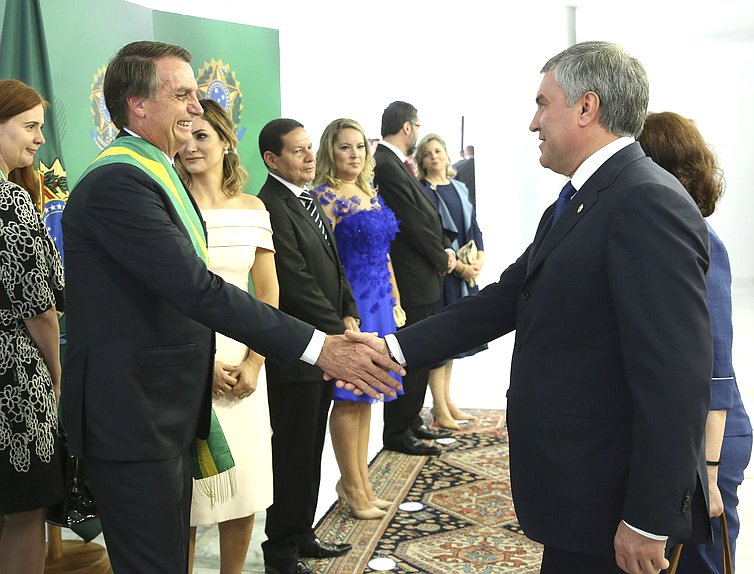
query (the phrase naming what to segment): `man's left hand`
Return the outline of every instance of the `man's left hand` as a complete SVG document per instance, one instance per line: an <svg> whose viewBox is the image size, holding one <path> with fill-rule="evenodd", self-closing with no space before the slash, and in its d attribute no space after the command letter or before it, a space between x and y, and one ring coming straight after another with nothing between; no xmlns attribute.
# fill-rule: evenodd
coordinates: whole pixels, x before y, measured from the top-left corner
<svg viewBox="0 0 754 574"><path fill-rule="evenodd" d="M402 389L402 384L390 375L388 371L393 371L401 375L405 375L405 370L387 356L362 343L349 340L345 335L328 335L316 364L324 370L326 380L334 378L339 379L336 384L341 387L346 386L345 382L350 383L359 391L376 399L381 399L380 393L393 397L397 396L395 389Z"/></svg>
<svg viewBox="0 0 754 574"><path fill-rule="evenodd" d="M618 526L614 539L614 545L616 553L616 563L621 569L630 574L659 574L660 571L669 567L669 563L665 556L666 540L654 540L642 535L628 527L622 520Z"/></svg>

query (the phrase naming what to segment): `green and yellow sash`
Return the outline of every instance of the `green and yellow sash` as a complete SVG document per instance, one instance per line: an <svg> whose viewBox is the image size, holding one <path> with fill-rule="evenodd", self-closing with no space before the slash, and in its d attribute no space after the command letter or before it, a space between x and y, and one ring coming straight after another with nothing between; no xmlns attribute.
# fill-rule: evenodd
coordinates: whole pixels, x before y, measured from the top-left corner
<svg viewBox="0 0 754 574"><path fill-rule="evenodd" d="M138 168L164 189L185 228L199 257L209 266L207 243L199 215L189 199L188 194L177 173L163 152L143 139L132 136L124 136L118 138L105 148L83 174L82 178L96 168L115 163L128 164ZM236 491L235 463L216 415L212 409L210 431L207 440L196 439L192 448L192 467L195 484L201 492L211 500L212 508L216 502L222 502L235 495Z"/></svg>

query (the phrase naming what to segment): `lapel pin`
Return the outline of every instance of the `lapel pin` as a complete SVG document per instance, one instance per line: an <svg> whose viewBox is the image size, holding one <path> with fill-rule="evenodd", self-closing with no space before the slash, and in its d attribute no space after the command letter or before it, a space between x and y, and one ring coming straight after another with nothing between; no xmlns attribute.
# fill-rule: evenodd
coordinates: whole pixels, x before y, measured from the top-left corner
<svg viewBox="0 0 754 574"><path fill-rule="evenodd" d="M579 213L583 210L584 206L583 202L582 204L579 205L577 209L577 213Z"/></svg>

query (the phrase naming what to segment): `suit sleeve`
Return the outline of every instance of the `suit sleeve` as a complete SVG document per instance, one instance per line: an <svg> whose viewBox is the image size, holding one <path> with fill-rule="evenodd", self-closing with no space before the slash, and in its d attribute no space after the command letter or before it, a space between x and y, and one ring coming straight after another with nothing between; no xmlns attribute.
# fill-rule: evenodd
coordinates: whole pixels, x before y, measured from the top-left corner
<svg viewBox="0 0 754 574"><path fill-rule="evenodd" d="M345 273L341 264L341 277L343 277L343 316L349 316L360 319L360 317L355 298L351 287L345 275Z"/></svg>
<svg viewBox="0 0 754 574"><path fill-rule="evenodd" d="M316 326L327 334L342 334L345 329L340 313L324 293L310 270L310 264L304 257L299 246L301 239L291 220L288 207L275 196L265 196L273 230L273 240L276 251L275 258L280 287L280 306L292 315Z"/></svg>
<svg viewBox="0 0 754 574"><path fill-rule="evenodd" d="M161 190L135 167L118 165L99 168L86 176L93 179L85 205L86 224L104 250L130 274L189 317L215 330L244 343L260 354L285 364L291 364L301 356L313 333L313 327L255 299L211 272L197 254L191 242L170 216Z"/></svg>
<svg viewBox="0 0 754 574"><path fill-rule="evenodd" d="M447 268L447 256L444 250L450 246L450 242L442 234L438 235L433 229L433 225L425 210L411 198L411 194L405 191L406 182L402 181L406 176L394 162L385 161L381 164L380 169L375 170L375 182L379 192L390 209L395 213L400 225L400 232L407 244L411 245L440 273L444 273Z"/></svg>
<svg viewBox="0 0 754 574"><path fill-rule="evenodd" d="M520 289L525 278L530 246L517 260L504 271L498 282L489 285L472 297L465 297L428 318L397 331L395 335L406 359L408 369L415 370L452 357L464 351L468 351L514 330L516 326L516 310Z"/></svg>
<svg viewBox="0 0 754 574"><path fill-rule="evenodd" d="M626 522L645 531L672 536L682 535L689 519L687 500L697 485L697 465L701 452L709 400L712 357L712 342L706 299L705 275L709 262L707 230L697 208L674 190L646 185L632 190L615 215L607 245L607 275L615 306L627 379L633 407L633 443L623 515Z"/></svg>

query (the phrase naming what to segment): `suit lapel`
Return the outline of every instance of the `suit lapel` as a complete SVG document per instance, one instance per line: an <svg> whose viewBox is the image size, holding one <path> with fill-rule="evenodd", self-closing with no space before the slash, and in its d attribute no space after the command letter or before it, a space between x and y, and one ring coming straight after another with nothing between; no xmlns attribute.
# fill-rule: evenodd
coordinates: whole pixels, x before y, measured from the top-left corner
<svg viewBox="0 0 754 574"><path fill-rule="evenodd" d="M424 188L416 177L411 173L406 165L397 157L395 153L385 147L384 153L389 154L387 157L398 164L405 175L410 181L413 188L416 193L419 202L424 203L424 210L430 213L437 213L437 208L427 194Z"/></svg>
<svg viewBox="0 0 754 574"><path fill-rule="evenodd" d="M589 187L587 182L569 202L565 210L553 226L552 221L552 215L554 208L550 208L549 220L540 234L535 240L535 245L528 269L527 276L532 273L552 250L587 214L597 201L599 190Z"/></svg>
<svg viewBox="0 0 754 574"><path fill-rule="evenodd" d="M549 222L542 227L541 231L535 239L527 271L527 277L533 273L548 255L576 225L580 223L599 199L599 193L612 185L616 177L627 164L646 156L638 143L633 143L619 151L606 161L584 184L578 192L570 201L554 226L551 222L554 205L549 208Z"/></svg>
<svg viewBox="0 0 754 574"><path fill-rule="evenodd" d="M316 199L314 197L314 203L323 222L329 241L325 239L311 215L306 210L300 200L293 193L293 192L274 178L270 177L269 180L275 184L273 188L278 195L286 204L293 213L300 225L309 227L323 245L327 254L332 260L337 262L337 258L333 248L334 242L332 231L327 218Z"/></svg>

